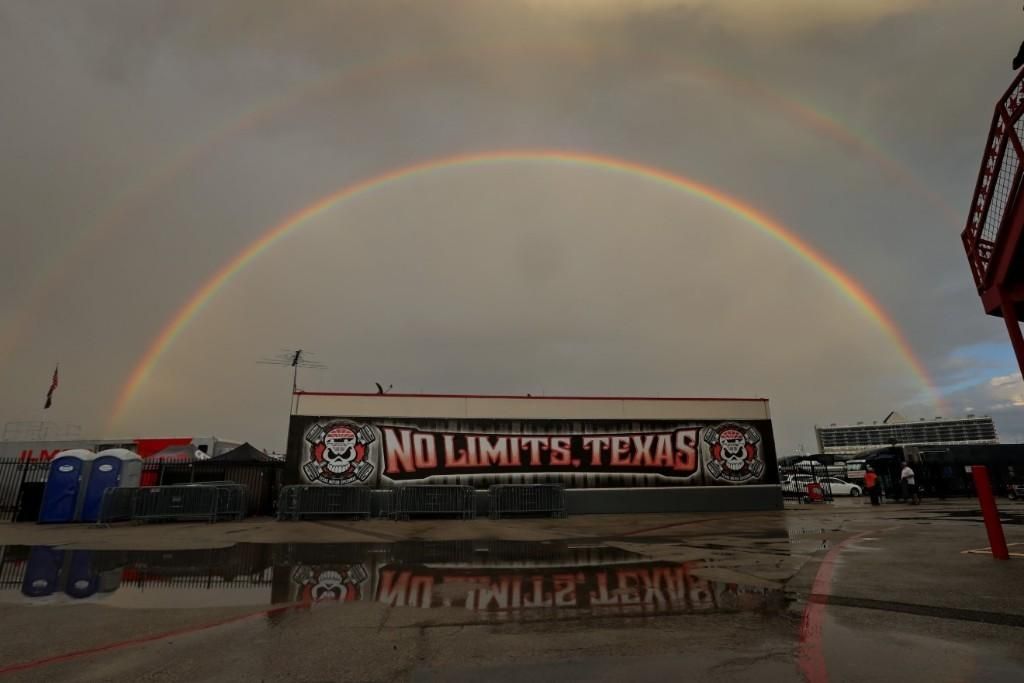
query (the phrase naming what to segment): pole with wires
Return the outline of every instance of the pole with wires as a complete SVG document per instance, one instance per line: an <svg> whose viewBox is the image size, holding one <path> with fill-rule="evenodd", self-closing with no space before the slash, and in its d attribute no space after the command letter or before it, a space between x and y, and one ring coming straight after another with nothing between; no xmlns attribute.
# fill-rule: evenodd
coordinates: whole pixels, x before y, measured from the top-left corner
<svg viewBox="0 0 1024 683"><path fill-rule="evenodd" d="M259 364L292 367L292 383L290 395L289 417L297 410L298 373L299 368L316 369L326 369L326 365L312 358L313 354L303 349L283 349L278 354L258 360Z"/></svg>

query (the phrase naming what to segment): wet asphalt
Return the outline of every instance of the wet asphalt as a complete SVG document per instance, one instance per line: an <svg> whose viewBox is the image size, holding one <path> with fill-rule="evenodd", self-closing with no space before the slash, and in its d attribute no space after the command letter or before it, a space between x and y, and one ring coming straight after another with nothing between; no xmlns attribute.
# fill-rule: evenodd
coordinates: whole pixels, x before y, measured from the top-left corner
<svg viewBox="0 0 1024 683"><path fill-rule="evenodd" d="M1024 557L1000 563L979 552L987 545L983 525L971 501L873 508L856 499L825 506L790 505L783 512L575 517L564 520L363 522L331 521L287 523L264 520L208 525L185 524L105 527L0 525L0 625L0 678L11 680L120 680L457 681L728 680L747 681L1024 681ZM1024 554L1024 504L1002 502L1007 539Z"/></svg>

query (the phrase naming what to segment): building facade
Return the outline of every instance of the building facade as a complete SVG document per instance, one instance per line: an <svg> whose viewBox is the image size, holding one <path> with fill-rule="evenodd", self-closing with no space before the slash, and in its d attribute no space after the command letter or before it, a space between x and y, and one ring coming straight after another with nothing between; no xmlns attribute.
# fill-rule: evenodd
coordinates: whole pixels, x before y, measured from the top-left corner
<svg viewBox="0 0 1024 683"><path fill-rule="evenodd" d="M891 446L954 445L981 444L998 444L998 436L992 418L987 416L978 417L971 415L961 418L939 418L915 421L907 420L897 413L891 413L883 421L869 424L815 426L818 448L820 453L835 456L850 456L869 450Z"/></svg>

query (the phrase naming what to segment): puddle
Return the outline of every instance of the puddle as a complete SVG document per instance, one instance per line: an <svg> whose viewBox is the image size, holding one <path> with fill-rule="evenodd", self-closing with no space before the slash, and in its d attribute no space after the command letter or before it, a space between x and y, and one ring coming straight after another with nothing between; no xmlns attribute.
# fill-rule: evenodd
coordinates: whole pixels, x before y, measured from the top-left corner
<svg viewBox="0 0 1024 683"><path fill-rule="evenodd" d="M929 510L916 517L899 517L895 519L921 522L922 519L949 519L961 521L984 523L981 509L975 510ZM999 507L999 516L1003 524L1019 525L1024 524L1024 512L1016 509L1006 510L1006 506Z"/></svg>
<svg viewBox="0 0 1024 683"><path fill-rule="evenodd" d="M513 619L754 611L774 614L786 608L786 597L781 589L702 579L700 570L714 564L702 560L666 561L611 545L564 542L467 541L463 542L404 542L385 544L241 544L222 549L161 551L66 550L41 546L0 548L0 601L34 605L95 604L117 608L177 608L283 604L313 607L322 604L344 605L364 602L415 609L451 608L502 619Z"/></svg>

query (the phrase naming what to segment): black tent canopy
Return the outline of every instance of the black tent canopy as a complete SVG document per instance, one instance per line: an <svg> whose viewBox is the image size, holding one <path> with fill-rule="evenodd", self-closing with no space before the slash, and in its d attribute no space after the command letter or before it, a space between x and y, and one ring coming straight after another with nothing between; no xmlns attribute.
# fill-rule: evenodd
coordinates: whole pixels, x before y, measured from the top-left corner
<svg viewBox="0 0 1024 683"><path fill-rule="evenodd" d="M272 462L279 462L253 446L250 443L246 442L230 451L211 459L212 462L229 463Z"/></svg>

